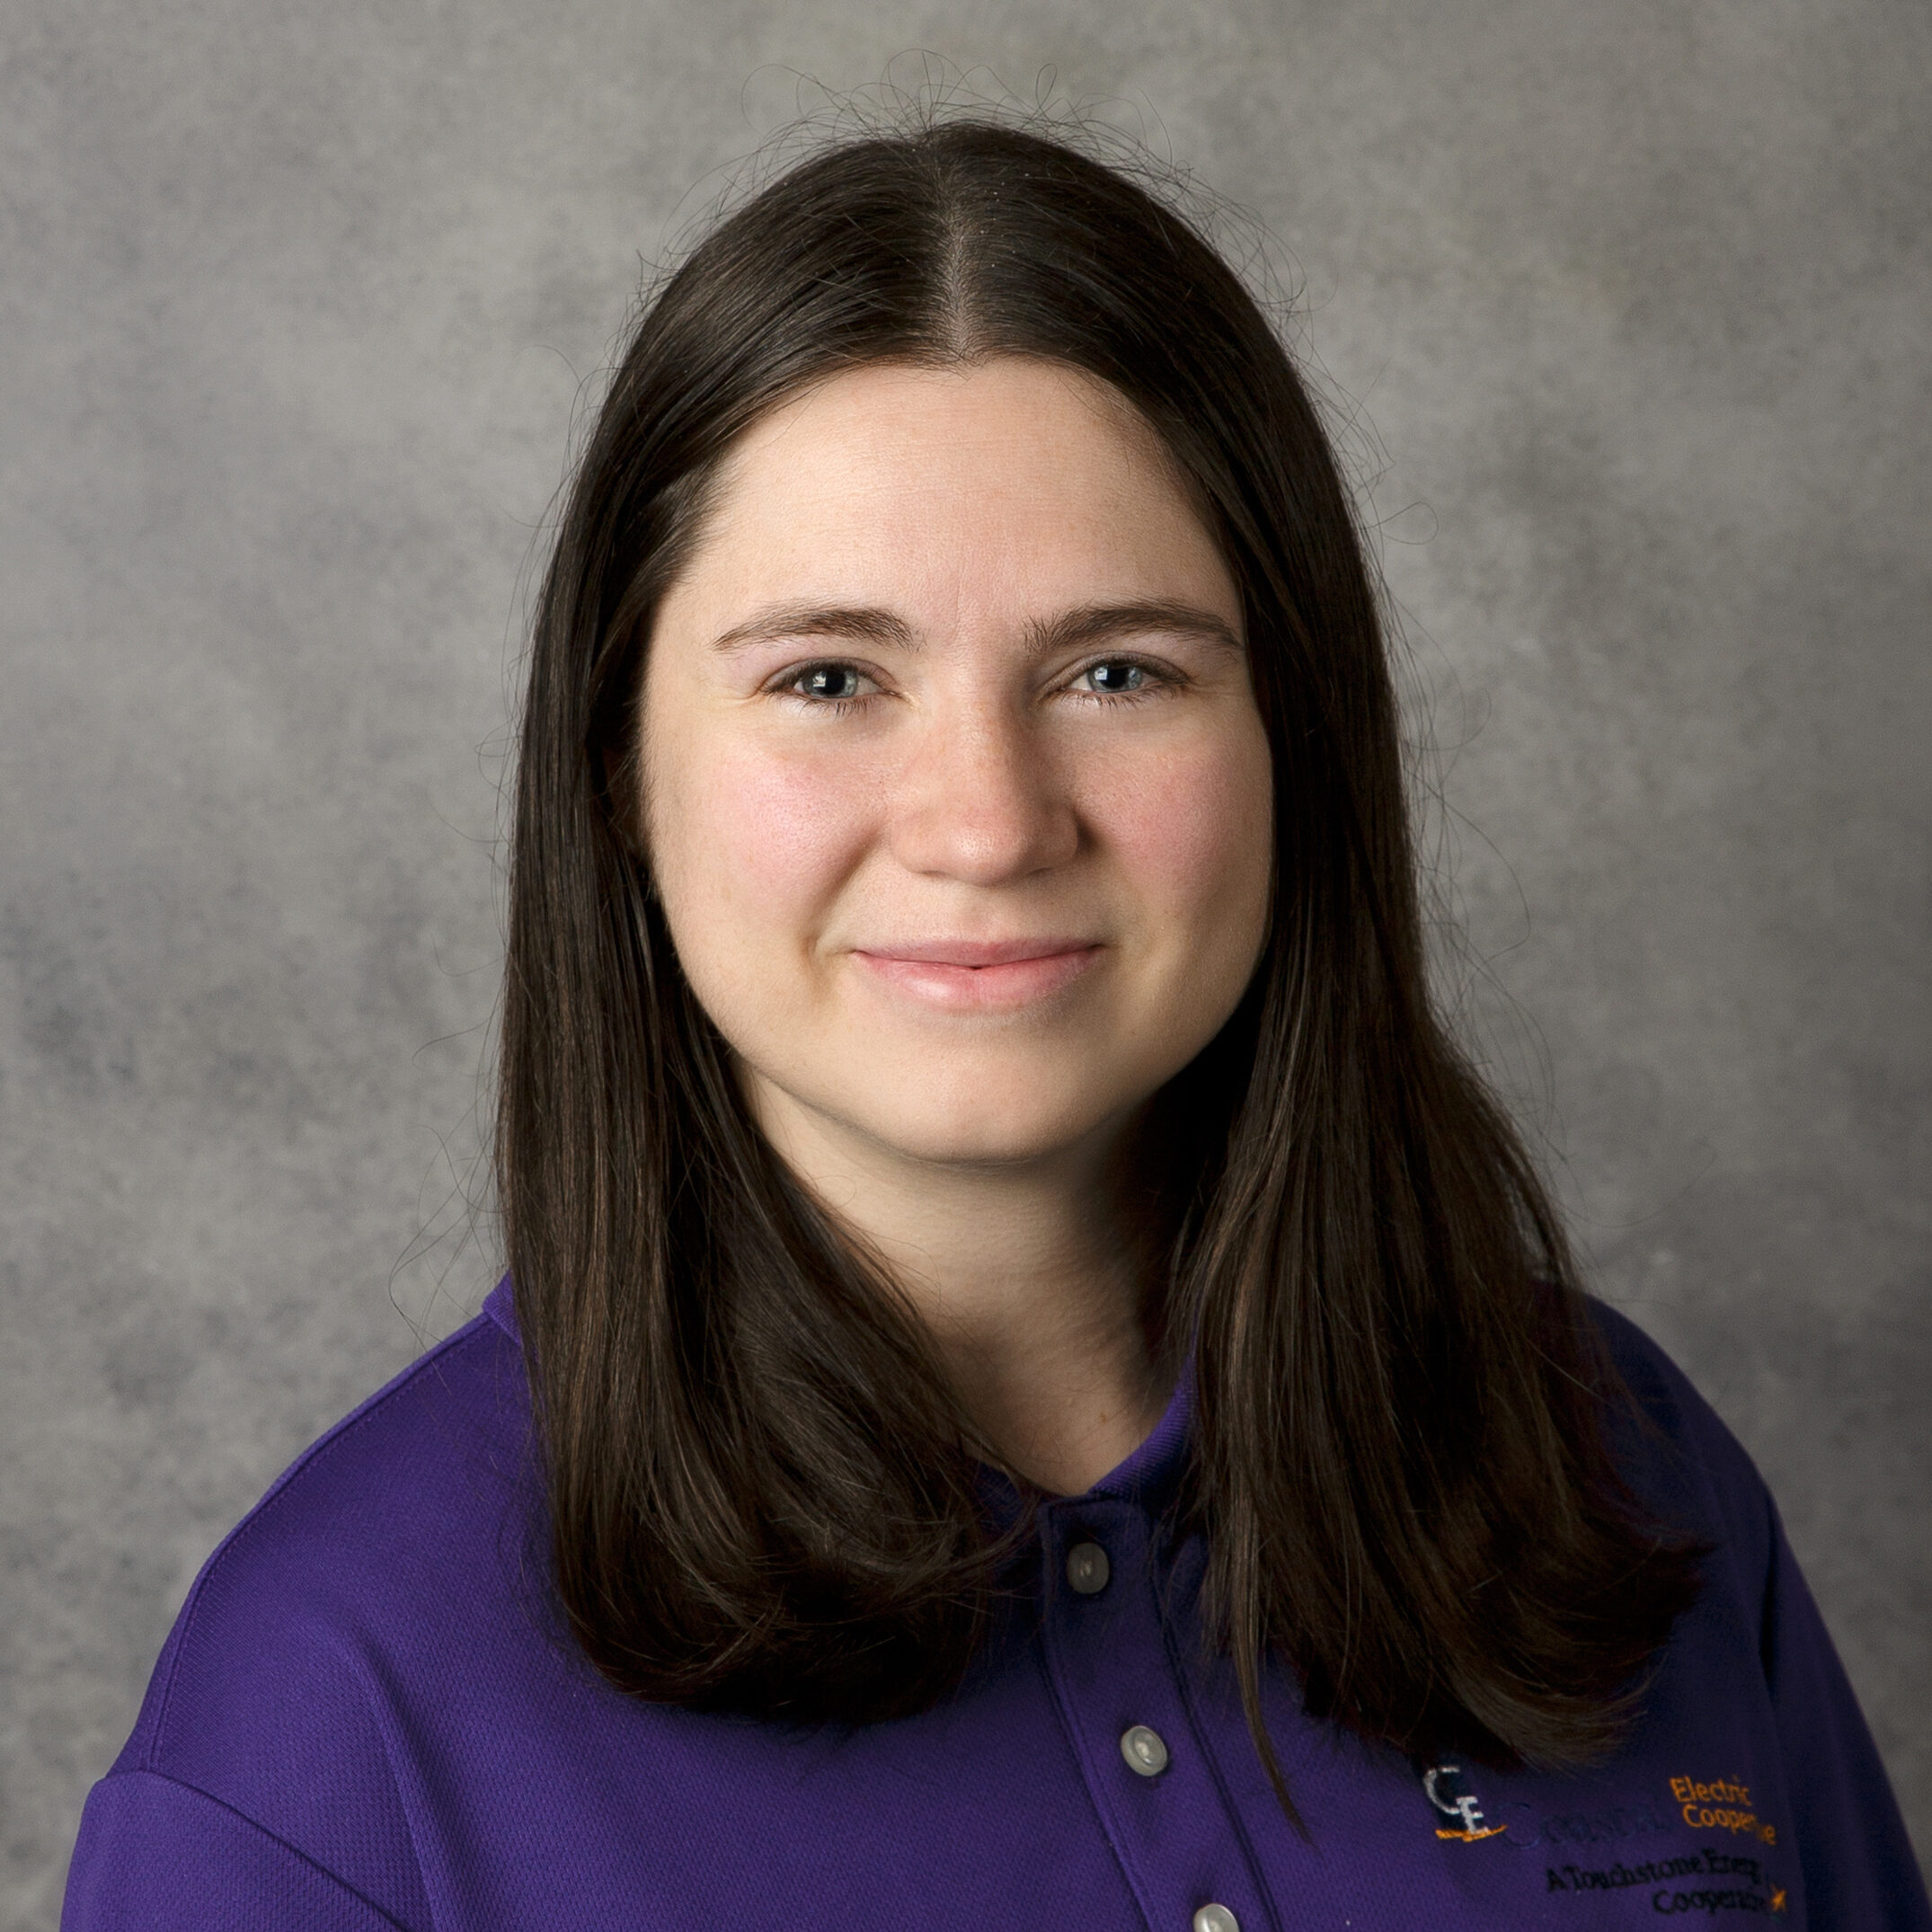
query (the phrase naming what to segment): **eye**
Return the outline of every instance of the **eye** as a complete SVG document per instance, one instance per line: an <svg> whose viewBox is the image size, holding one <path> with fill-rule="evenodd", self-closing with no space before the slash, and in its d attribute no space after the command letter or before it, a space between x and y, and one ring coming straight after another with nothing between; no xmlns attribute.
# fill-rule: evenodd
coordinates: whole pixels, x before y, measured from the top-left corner
<svg viewBox="0 0 1932 1932"><path fill-rule="evenodd" d="M1143 689L1148 678L1145 666L1127 660L1103 660L1087 668L1075 680L1076 687L1101 695L1125 695Z"/></svg>
<svg viewBox="0 0 1932 1932"><path fill-rule="evenodd" d="M854 665L829 662L807 666L793 675L784 686L788 691L808 698L833 703L851 700L864 695L864 687L870 682Z"/></svg>

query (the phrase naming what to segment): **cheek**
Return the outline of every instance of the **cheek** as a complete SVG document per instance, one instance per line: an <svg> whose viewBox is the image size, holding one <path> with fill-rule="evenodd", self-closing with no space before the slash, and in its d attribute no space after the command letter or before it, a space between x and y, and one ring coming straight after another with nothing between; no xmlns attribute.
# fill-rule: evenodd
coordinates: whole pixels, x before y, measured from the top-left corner
<svg viewBox="0 0 1932 1932"><path fill-rule="evenodd" d="M649 850L666 912L687 972L699 985L736 978L731 967L749 963L749 953L808 948L821 914L864 846L868 817L864 798L825 770L822 760L777 753L736 735L681 730L651 744L652 779L646 817Z"/></svg>
<svg viewBox="0 0 1932 1932"><path fill-rule="evenodd" d="M1196 949L1242 954L1244 971L1261 943L1272 873L1273 804L1268 749L1257 720L1252 731L1215 737L1123 775L1094 800L1093 817L1147 916Z"/></svg>

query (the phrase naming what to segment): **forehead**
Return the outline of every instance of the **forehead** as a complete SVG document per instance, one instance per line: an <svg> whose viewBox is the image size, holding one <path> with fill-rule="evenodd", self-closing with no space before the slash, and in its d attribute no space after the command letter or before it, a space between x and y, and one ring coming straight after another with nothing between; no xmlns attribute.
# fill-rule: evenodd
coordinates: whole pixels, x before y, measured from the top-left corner
<svg viewBox="0 0 1932 1932"><path fill-rule="evenodd" d="M1209 602L1238 625L1238 601L1218 545L1200 517L1189 483L1158 434L1117 391L1085 373L1035 358L1001 357L961 366L872 365L829 377L770 412L745 433L719 467L695 550L669 602L715 602L776 593L832 597L893 595L924 603L1185 597Z"/></svg>

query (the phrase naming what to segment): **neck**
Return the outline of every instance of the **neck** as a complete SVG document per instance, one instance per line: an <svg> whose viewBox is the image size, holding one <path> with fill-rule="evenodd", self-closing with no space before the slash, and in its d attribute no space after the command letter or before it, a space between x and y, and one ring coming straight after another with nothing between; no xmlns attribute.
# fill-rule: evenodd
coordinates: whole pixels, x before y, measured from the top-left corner
<svg viewBox="0 0 1932 1932"><path fill-rule="evenodd" d="M1129 1210L1130 1124L1116 1125L1077 1146L1035 1159L1008 1162L940 1162L912 1158L820 1113L753 1077L747 1082L758 1125L816 1199L883 1261L927 1328L966 1414L997 1460L1013 1475L1054 1493L1080 1493L1124 1459L1151 1432L1171 1392L1149 1343L1145 1296L1153 1247L1144 1217Z"/></svg>

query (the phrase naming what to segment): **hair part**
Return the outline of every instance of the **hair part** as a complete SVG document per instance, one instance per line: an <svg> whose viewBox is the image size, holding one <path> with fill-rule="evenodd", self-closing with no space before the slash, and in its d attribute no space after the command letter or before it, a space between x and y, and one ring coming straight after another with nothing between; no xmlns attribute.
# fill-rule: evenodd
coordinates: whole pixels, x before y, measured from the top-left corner
<svg viewBox="0 0 1932 1932"><path fill-rule="evenodd" d="M1641 1523L1604 1434L1618 1397L1555 1213L1519 1138L1448 1036L1430 1001L1396 712L1374 586L1334 454L1295 367L1236 275L1191 225L1119 172L1036 134L970 120L851 140L797 166L712 231L641 315L576 472L537 611L516 787L497 1161L508 1249L550 1492L556 1583L576 1639L611 1682L643 1697L784 1718L875 1720L926 1707L955 1688L990 1626L1001 1567L1016 1545L987 1520L978 1445L917 1318L892 1280L837 1232L750 1121L724 1043L684 980L634 831L641 773L635 709L653 612L693 542L719 462L745 429L806 386L866 363L1041 356L1095 377L1140 412L1188 479L1243 594L1254 690L1274 756L1276 897L1264 954L1236 1016L1159 1102L1178 1187L1161 1297L1165 1332L1192 1346L1196 1431L1174 1533L1206 1533L1208 1626L1232 1657L1258 1751L1287 1803L1260 1710L1263 1660L1289 1662L1314 1714L1414 1752L1453 1746L1494 1762L1575 1763L1609 1748L1627 1721L1644 1670L1694 1592L1696 1550Z"/></svg>

